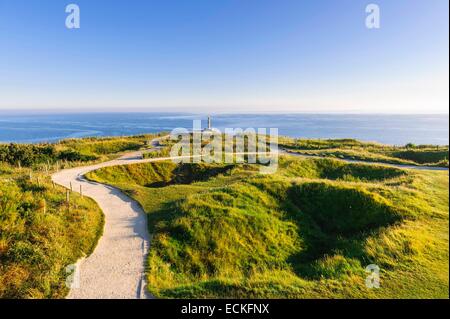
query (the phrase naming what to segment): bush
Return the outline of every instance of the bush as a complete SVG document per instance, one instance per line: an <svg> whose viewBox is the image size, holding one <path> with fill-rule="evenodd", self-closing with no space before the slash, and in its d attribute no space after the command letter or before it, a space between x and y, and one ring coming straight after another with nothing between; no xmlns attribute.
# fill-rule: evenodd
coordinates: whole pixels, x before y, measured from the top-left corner
<svg viewBox="0 0 450 319"><path fill-rule="evenodd" d="M95 160L99 157L93 155L89 155L81 154L80 152L73 150L67 149L69 150L64 150L60 152L59 153L57 157L60 160L75 161L86 162Z"/></svg>
<svg viewBox="0 0 450 319"><path fill-rule="evenodd" d="M55 157L56 151L54 145L42 145L20 144L16 144L12 143L8 145L4 144L0 144L0 162L5 162L9 164L14 165L30 166L41 163L45 163L49 161L53 162Z"/></svg>

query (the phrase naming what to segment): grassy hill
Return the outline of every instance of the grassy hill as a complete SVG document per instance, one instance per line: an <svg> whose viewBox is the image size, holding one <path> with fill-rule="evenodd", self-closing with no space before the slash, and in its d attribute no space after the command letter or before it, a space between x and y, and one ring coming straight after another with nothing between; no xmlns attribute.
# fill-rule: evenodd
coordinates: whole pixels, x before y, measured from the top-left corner
<svg viewBox="0 0 450 319"><path fill-rule="evenodd" d="M411 165L422 166L420 165L431 166L448 167L449 151L448 146L423 145L408 144L404 146L385 145L377 143L363 142L352 139L327 139L323 140L311 139L296 139L285 137L280 139L280 146L287 149L292 152L305 155L310 155L331 158L337 158L364 161L397 164Z"/></svg>
<svg viewBox="0 0 450 319"><path fill-rule="evenodd" d="M0 164L0 298L62 298L69 292L64 282L71 271L66 271L66 267L92 252L103 230L103 214L95 202L89 198L81 197L75 193L70 193L70 207L66 202L66 192L64 188L53 185L48 175L40 172L33 172L30 179L30 170L25 168L19 169L6 164Z"/></svg>
<svg viewBox="0 0 450 319"><path fill-rule="evenodd" d="M388 167L345 163L327 159L304 159L282 157L278 173L271 175L259 175L257 167L250 165L229 165L183 164L178 166L170 162L161 162L104 168L88 174L88 178L118 187L141 203L148 215L149 229L153 236L147 267L148 288L156 297L171 298L208 298L213 297L266 298L448 298L448 172L408 171ZM381 289L368 289L365 284L365 266L375 264L381 268Z"/></svg>
<svg viewBox="0 0 450 319"><path fill-rule="evenodd" d="M53 144L0 144L0 298L64 298L68 292L65 281L70 272L66 271L67 266L76 262L79 258L90 254L94 248L103 229L103 214L95 202L86 197L81 197L76 193L70 192L70 207L66 202L66 190L53 184L50 179L50 174L58 169L92 163L116 157L123 152L147 147L148 142L154 134L128 137L70 139Z"/></svg>
<svg viewBox="0 0 450 319"><path fill-rule="evenodd" d="M147 274L150 293L163 298L180 297L361 298L423 298L448 297L448 172L409 171L374 165L349 164L331 159L305 159L282 157L278 173L268 176L260 175L256 165L187 164L175 165L171 161L105 168L88 174L90 179L117 186L141 203L149 217L149 230L154 235L149 257ZM129 137L73 139L53 144L0 144L0 298L63 298L66 294L66 267L93 250L103 227L103 216L97 205L90 199L71 193L71 207L67 209L66 190L52 184L49 177L53 170L107 160L127 151L147 148L152 135ZM368 153L376 160L383 156L406 163L441 165L449 152L445 147L411 146L400 148L363 143L352 140L312 140L305 145L295 140L297 151L329 151L335 149ZM373 262L381 268L381 289L368 289L365 285L365 267ZM164 148L148 157L168 154L168 148ZM294 140L281 140L284 145Z"/></svg>

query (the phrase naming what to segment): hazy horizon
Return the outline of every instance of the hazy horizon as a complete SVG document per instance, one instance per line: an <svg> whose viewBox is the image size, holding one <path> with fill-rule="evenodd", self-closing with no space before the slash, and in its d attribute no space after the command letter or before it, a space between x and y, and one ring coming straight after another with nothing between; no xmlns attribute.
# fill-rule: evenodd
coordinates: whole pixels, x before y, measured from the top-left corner
<svg viewBox="0 0 450 319"><path fill-rule="evenodd" d="M139 108L135 109L131 108L122 109L118 108L107 108L97 109L89 108L85 109L57 108L52 109L46 108L0 109L0 113L7 114L16 114L20 115L27 114L35 115L44 114L79 114L94 113L98 114L117 113L159 113L176 114L199 115L212 115L216 114L225 115L249 115L256 114L254 115L276 114L280 115L297 114L307 114L312 115L317 114L328 115L326 114L337 115L409 115L413 116L428 115L449 115L449 111L445 112L421 112L411 113L391 112L381 112L369 111L365 112L347 111L299 111L291 110L281 111L277 110L271 111L267 110L263 111L208 111L206 110L190 111L185 108Z"/></svg>

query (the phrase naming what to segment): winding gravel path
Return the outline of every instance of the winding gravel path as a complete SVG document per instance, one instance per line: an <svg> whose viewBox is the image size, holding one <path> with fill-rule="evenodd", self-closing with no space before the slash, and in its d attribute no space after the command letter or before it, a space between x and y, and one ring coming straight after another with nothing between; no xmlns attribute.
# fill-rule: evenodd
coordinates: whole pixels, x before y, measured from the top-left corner
<svg viewBox="0 0 450 319"><path fill-rule="evenodd" d="M151 298L145 287L145 259L148 252L151 237L148 231L146 215L138 203L124 194L118 189L108 185L88 181L84 176L88 172L104 167L140 163L160 161L171 159L170 157L149 159L142 159L142 152L133 152L125 155L118 159L94 165L63 170L52 175L52 180L56 183L67 188L72 184L73 190L79 192L80 184L84 195L89 197L96 201L105 215L105 223L103 235L99 240L98 244L93 253L87 258L79 261L78 265L79 277L79 287L71 289L68 298L73 299L97 299L118 298L122 299ZM438 169L421 167L394 165L398 167L413 169ZM152 148L158 148L158 141L164 137L152 140ZM389 164L379 163L383 165Z"/></svg>
<svg viewBox="0 0 450 319"><path fill-rule="evenodd" d="M151 159L142 159L140 152L134 152L126 155L118 159L94 165L63 170L52 175L52 180L59 185L69 188L71 183L74 191L79 192L81 184L83 194L96 201L105 215L105 223L103 235L100 239L93 253L87 258L79 261L77 266L79 277L79 287L73 287L67 298L73 299L142 298L150 298L146 291L144 278L145 260L151 239L148 230L146 215L139 204L114 187L89 181L83 177L86 173L103 167L164 160L167 158ZM152 141L153 146L157 146L158 138Z"/></svg>

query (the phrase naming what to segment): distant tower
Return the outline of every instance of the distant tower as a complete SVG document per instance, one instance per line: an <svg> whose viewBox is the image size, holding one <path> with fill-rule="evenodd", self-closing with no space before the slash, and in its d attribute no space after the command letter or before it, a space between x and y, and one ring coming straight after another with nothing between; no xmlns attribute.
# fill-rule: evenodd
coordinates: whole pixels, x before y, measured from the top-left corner
<svg viewBox="0 0 450 319"><path fill-rule="evenodd" d="M212 133L212 132L219 133L220 131L212 127L212 123L211 116L208 116L208 118L207 127L202 130L203 132Z"/></svg>

